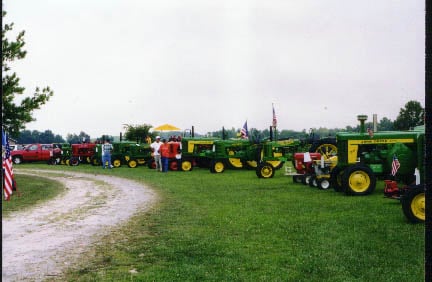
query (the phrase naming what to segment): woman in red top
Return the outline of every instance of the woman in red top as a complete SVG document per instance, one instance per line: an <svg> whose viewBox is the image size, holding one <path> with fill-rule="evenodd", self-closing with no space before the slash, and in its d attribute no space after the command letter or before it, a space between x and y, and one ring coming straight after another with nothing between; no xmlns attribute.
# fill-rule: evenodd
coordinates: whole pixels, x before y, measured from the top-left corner
<svg viewBox="0 0 432 282"><path fill-rule="evenodd" d="M162 167L162 172L167 172L168 170L168 161L170 153L170 147L166 139L163 139L162 142L163 142L160 146L159 150L161 155Z"/></svg>

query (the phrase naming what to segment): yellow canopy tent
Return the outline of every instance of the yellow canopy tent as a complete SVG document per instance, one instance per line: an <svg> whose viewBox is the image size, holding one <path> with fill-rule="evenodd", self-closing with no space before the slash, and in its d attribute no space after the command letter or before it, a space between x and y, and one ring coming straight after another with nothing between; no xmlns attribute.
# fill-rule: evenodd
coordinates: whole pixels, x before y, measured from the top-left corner
<svg viewBox="0 0 432 282"><path fill-rule="evenodd" d="M180 131L181 129L173 125L169 124L164 124L162 125L161 125L152 129L155 131Z"/></svg>

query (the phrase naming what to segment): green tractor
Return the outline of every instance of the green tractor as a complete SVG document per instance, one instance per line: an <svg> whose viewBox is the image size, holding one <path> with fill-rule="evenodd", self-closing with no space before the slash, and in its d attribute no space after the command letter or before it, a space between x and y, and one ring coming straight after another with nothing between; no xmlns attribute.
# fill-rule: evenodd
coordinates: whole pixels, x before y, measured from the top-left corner
<svg viewBox="0 0 432 282"><path fill-rule="evenodd" d="M129 167L134 167L136 166L135 162L139 163L137 159L141 160L145 154L139 151L136 147L142 146L134 142L126 141L121 141L119 142L112 142L113 150L111 157L111 165L116 168L117 168L124 164L128 164ZM95 152L91 159L91 164L97 166L101 165L102 151L102 144L96 144ZM135 153L140 157L136 158Z"/></svg>
<svg viewBox="0 0 432 282"><path fill-rule="evenodd" d="M148 167L151 163L152 158L152 154L150 146L151 145L147 143L143 143L141 144L136 144L128 146L123 155L123 161L127 164L129 168L135 168L139 165L148 165Z"/></svg>
<svg viewBox="0 0 432 282"><path fill-rule="evenodd" d="M72 155L72 148L70 144L68 143L55 143L52 145L56 148L60 148L61 150L61 156L59 160L56 160L58 164L69 165L69 161Z"/></svg>
<svg viewBox="0 0 432 282"><path fill-rule="evenodd" d="M228 140L218 140L214 141L213 145L211 150L206 151L206 155L210 162L209 166L210 172L215 173L219 173L223 172L227 168L236 169L240 169L246 167L250 168L252 167L256 167L255 157L258 146L246 139L230 139Z"/></svg>
<svg viewBox="0 0 432 282"><path fill-rule="evenodd" d="M393 178L406 184L412 184L415 180L414 173L416 168L420 169L420 174L424 176L423 169L424 139L424 130L375 132L365 130L365 123L367 116L359 114L358 119L360 122L360 133L355 133L341 132L337 134L337 149L338 161L337 166L331 171L331 183L336 192L344 192L349 195L367 195L373 193L376 187L377 178L386 179ZM395 156L400 165L395 176L392 176L392 167L395 161Z"/></svg>
<svg viewBox="0 0 432 282"><path fill-rule="evenodd" d="M180 170L185 171L191 171L195 166L200 167L206 168L210 166L211 159L208 155L208 152L212 150L214 142L219 139L215 138L211 138L189 137L183 137L181 141L181 149Z"/></svg>

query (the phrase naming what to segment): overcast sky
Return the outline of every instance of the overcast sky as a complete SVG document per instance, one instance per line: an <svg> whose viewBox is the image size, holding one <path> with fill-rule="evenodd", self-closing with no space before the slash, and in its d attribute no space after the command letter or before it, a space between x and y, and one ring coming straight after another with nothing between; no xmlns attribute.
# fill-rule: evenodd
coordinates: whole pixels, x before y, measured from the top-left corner
<svg viewBox="0 0 432 282"><path fill-rule="evenodd" d="M27 125L27 129L43 131L49 129L65 138L68 133L79 134L82 130L95 139L103 134L117 135L123 130L123 124L149 124L156 126L168 122L183 129L195 127L195 131L201 133L234 127L240 129L247 119L249 128L266 129L272 124L272 102L278 119L278 129L307 130L312 127L343 128L347 125L357 125L357 114L378 115L378 120L384 117L394 120L407 102L411 100L419 101L424 108L425 15L424 1L392 0L325 0L236 1L184 0L149 1L145 0L4 0L2 8L8 12L4 22L15 22L15 32L25 30L27 57L12 66L29 96L36 86L50 86L55 94L45 106L33 114L37 121Z"/></svg>

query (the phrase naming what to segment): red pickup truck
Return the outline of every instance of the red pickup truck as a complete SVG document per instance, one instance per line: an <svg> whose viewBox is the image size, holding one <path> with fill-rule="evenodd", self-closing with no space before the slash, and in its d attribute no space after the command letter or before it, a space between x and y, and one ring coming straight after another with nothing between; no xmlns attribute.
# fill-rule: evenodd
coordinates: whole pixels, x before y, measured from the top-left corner
<svg viewBox="0 0 432 282"><path fill-rule="evenodd" d="M19 164L23 162L29 162L46 161L50 164L57 164L59 161L62 153L60 148L56 148L51 144L28 144L23 149L11 151L12 160L15 164Z"/></svg>

